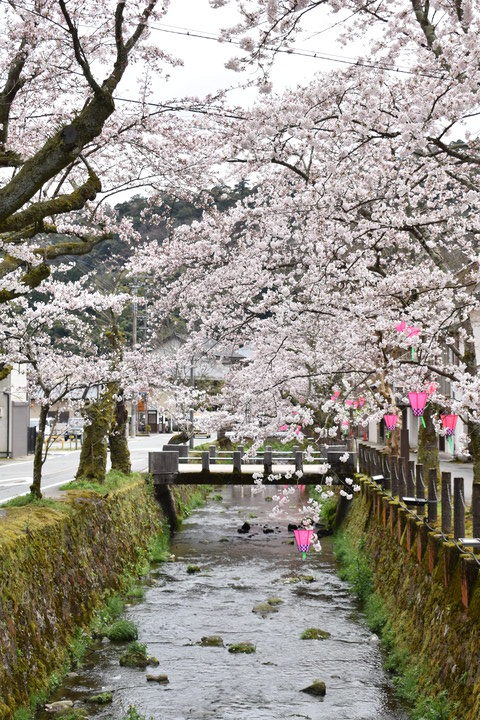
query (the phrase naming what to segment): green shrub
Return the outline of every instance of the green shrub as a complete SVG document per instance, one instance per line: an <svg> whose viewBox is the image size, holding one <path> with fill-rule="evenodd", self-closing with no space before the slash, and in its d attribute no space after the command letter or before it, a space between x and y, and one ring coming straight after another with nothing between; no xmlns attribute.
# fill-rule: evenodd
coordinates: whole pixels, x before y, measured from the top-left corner
<svg viewBox="0 0 480 720"><path fill-rule="evenodd" d="M151 563L158 563L165 562L168 558L170 554L169 551L169 535L168 528L165 527L162 531L154 537L149 546L148 553L148 558Z"/></svg>
<svg viewBox="0 0 480 720"><path fill-rule="evenodd" d="M454 713L456 709L455 705L448 701L447 694L445 691L435 697L423 699L418 702L415 707L412 714L412 720L456 720L452 713Z"/></svg>
<svg viewBox="0 0 480 720"><path fill-rule="evenodd" d="M130 600L136 599L137 600L143 600L145 597L145 589L141 585L137 585L133 584L126 592L126 598Z"/></svg>
<svg viewBox="0 0 480 720"><path fill-rule="evenodd" d="M14 717L13 720L33 720L33 715L31 711L29 709L25 708L20 708L14 713Z"/></svg>
<svg viewBox="0 0 480 720"><path fill-rule="evenodd" d="M147 720L146 716L139 713L137 709L133 706L129 706L127 713L122 719L123 720Z"/></svg>
<svg viewBox="0 0 480 720"><path fill-rule="evenodd" d="M123 642L138 640L138 630L134 623L130 621L122 619L115 622L104 630L104 635L113 642Z"/></svg>
<svg viewBox="0 0 480 720"><path fill-rule="evenodd" d="M336 495L329 498L322 502L320 513L320 521L325 527L328 531L333 531L335 523L338 502L338 498Z"/></svg>

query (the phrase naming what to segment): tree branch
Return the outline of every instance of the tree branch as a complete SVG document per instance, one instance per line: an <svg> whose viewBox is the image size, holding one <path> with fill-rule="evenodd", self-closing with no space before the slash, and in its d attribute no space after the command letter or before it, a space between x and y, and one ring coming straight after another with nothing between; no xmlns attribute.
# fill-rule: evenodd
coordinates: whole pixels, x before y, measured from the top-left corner
<svg viewBox="0 0 480 720"><path fill-rule="evenodd" d="M46 217L82 209L88 200L93 200L97 193L101 191L101 184L98 177L90 167L89 169L89 176L85 183L71 193L62 195L45 201L32 204L25 210L17 213L0 223L0 233L18 231L25 227L35 224L37 225Z"/></svg>

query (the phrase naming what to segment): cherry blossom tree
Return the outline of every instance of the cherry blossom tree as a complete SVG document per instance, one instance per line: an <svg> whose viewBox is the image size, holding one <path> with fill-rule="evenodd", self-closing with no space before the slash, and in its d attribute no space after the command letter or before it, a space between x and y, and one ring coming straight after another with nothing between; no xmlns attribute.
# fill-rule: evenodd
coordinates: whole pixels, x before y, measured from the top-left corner
<svg viewBox="0 0 480 720"><path fill-rule="evenodd" d="M190 194L196 186L192 178L207 174L201 170L201 154L198 149L196 165L187 161L192 142L206 148L198 139L202 130L198 122L196 140L174 119L179 110L198 112L214 101L191 98L159 105L154 93L159 82L165 82L170 67L182 61L163 52L150 27L166 14L169 3L156 0L110 0L73 3L62 0L33 0L27 3L5 2L0 5L0 172L0 301L5 302L32 291L50 272L50 264L60 257L85 255L102 240L112 237L120 228L102 207L116 192L143 187L153 194L171 188L172 196L184 192Z"/></svg>
<svg viewBox="0 0 480 720"><path fill-rule="evenodd" d="M363 422L396 407L410 389L422 389L443 376L455 387L455 398L436 392L435 403L461 413L468 425L477 484L480 480L477 314L478 302L478 140L470 119L478 110L478 10L470 3L376 3L374 12L370 4L353 2L341 5L354 12L344 38L379 27L360 65L323 75L307 86L265 99L239 117L218 123L215 161L230 168L231 183L245 176L255 183L256 194L222 216L210 209L200 222L177 230L165 245L139 252L132 268L170 286L153 311L159 318L175 307L188 321L192 339L188 354L212 344L250 345L255 351L251 361L233 371L224 391L225 407L236 413L239 424L249 417L267 416L270 431L295 411L304 426L313 424L315 408L340 423L349 419L349 409L329 401L332 386L340 381L345 400L359 392L367 398L359 414ZM253 34L252 57L255 61L271 51L271 45L293 39L301 15L308 13L310 24L321 4L340 11L339 3L252 3L245 11L245 23L230 32ZM413 340L394 329L402 321L421 330ZM257 36L263 22L269 35ZM391 72L395 62L406 72Z"/></svg>
<svg viewBox="0 0 480 720"><path fill-rule="evenodd" d="M33 303L28 304L24 297L8 304L0 333L2 360L6 366L15 363L24 367L28 375L30 397L40 405L40 413L33 467L33 482L30 489L33 496L40 498L42 469L47 457L50 444L46 435L48 412L62 401L77 409L81 408L92 389L99 387L111 377L110 360L101 355L92 333L88 314L107 309L118 311L125 301L125 296L106 296L86 290L81 283L67 283L51 279L42 284L42 292Z"/></svg>

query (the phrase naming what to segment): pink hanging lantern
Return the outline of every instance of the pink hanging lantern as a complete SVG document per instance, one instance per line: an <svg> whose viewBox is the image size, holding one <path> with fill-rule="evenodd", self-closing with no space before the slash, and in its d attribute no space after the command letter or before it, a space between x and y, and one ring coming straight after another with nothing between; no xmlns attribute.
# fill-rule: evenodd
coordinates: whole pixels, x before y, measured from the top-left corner
<svg viewBox="0 0 480 720"><path fill-rule="evenodd" d="M279 426L279 431L283 432L288 430L288 425L286 424Z"/></svg>
<svg viewBox="0 0 480 720"><path fill-rule="evenodd" d="M402 321L394 327L399 332L403 332L407 327L407 326L405 321Z"/></svg>
<svg viewBox="0 0 480 720"><path fill-rule="evenodd" d="M358 405L359 407L363 407L366 401L367 400L363 397L359 397L358 400Z"/></svg>
<svg viewBox="0 0 480 720"><path fill-rule="evenodd" d="M398 421L399 417L397 414L385 414L384 416L384 420L386 427L388 431L393 431L397 426Z"/></svg>
<svg viewBox="0 0 480 720"><path fill-rule="evenodd" d="M408 338L413 337L414 337L420 334L420 329L413 326L407 326L405 330Z"/></svg>
<svg viewBox="0 0 480 720"><path fill-rule="evenodd" d="M442 415L441 420L443 427L445 430L445 434L450 437L454 434L458 418L458 415L454 414L449 414L447 415Z"/></svg>
<svg viewBox="0 0 480 720"><path fill-rule="evenodd" d="M412 410L413 414L418 417L422 417L428 398L428 392L409 392L408 395L409 400Z"/></svg>
<svg viewBox="0 0 480 720"><path fill-rule="evenodd" d="M295 539L298 550L302 553L302 559L306 560L306 555L309 549L312 539L314 533L313 529L295 529L294 532Z"/></svg>
<svg viewBox="0 0 480 720"><path fill-rule="evenodd" d="M345 405L350 406L352 406L354 404L352 400L350 399L348 399L345 401Z"/></svg>
<svg viewBox="0 0 480 720"><path fill-rule="evenodd" d="M340 395L340 391L339 390L335 390L333 394L332 394L330 399L333 401L336 401Z"/></svg>
<svg viewBox="0 0 480 720"><path fill-rule="evenodd" d="M438 386L438 383L434 382L430 382L427 389L427 393L430 395L434 394L437 390Z"/></svg>

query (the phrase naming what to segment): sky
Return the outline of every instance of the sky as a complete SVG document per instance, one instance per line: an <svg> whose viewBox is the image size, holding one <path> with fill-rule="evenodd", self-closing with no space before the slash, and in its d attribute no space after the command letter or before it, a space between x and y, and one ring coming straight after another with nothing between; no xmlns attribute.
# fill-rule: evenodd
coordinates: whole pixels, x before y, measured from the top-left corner
<svg viewBox="0 0 480 720"><path fill-rule="evenodd" d="M193 30L216 34L224 27L233 26L238 19L230 7L213 10L207 0L172 0L170 9L162 21L154 24L160 29L152 29L152 37L163 50L183 59L184 67L172 68L168 83L160 83L154 94L161 100L190 96L200 97L254 78L250 73L241 75L225 68L225 63L233 56L242 53L239 49L213 40L170 34L164 30L177 31ZM315 27L307 27L294 47L355 58L363 50L360 44L356 47L343 48L338 41L339 29L336 25L341 16L332 14L321 8L308 15L310 25L314 22ZM335 62L289 55L277 55L272 75L273 89L277 92L310 81L316 73L343 67ZM231 92L230 101L235 104L248 105L256 98L257 90Z"/></svg>

